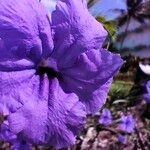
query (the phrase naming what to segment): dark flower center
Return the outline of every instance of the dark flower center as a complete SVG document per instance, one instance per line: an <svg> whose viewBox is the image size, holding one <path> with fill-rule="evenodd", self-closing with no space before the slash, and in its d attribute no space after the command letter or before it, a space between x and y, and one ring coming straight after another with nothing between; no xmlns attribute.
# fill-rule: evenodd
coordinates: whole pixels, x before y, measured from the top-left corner
<svg viewBox="0 0 150 150"><path fill-rule="evenodd" d="M45 66L39 66L36 70L36 75L43 76L45 74L47 74L48 78L51 79L56 78L54 77L58 78L60 76L59 73L52 68Z"/></svg>
<svg viewBox="0 0 150 150"><path fill-rule="evenodd" d="M0 126L6 119L7 121L7 116L5 116L2 114L0 114Z"/></svg>

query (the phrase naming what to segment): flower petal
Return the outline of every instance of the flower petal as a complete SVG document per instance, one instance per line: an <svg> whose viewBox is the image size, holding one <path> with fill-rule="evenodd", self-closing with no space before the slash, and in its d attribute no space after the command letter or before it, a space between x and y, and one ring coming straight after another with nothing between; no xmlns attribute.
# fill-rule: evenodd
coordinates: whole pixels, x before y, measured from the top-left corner
<svg viewBox="0 0 150 150"><path fill-rule="evenodd" d="M17 136L10 131L8 127L9 126L5 124L1 124L0 129L1 133L0 131L0 141L4 141L7 142L5 141L12 143L16 140Z"/></svg>
<svg viewBox="0 0 150 150"><path fill-rule="evenodd" d="M51 85L50 83L49 92L49 97L48 101L44 100L34 101L32 100L27 103L17 111L9 116L9 122L11 130L25 139L35 144L48 144L52 146L56 146L58 148L66 147L70 146L75 143L75 135L78 133L84 122L85 117L84 106L78 101L78 97L74 94L65 94L61 88L60 87L57 79L53 79Z"/></svg>
<svg viewBox="0 0 150 150"><path fill-rule="evenodd" d="M135 125L135 121L132 115L130 114L131 115L123 116L121 118L120 128L123 132L124 131L128 133L130 133L134 132Z"/></svg>
<svg viewBox="0 0 150 150"><path fill-rule="evenodd" d="M19 108L23 105L22 104L31 99L33 98L33 101L36 97L38 99L40 94L39 92L40 84L39 77L34 76L35 72L35 70L24 70L24 71L6 72L0 72L0 102L1 108L4 107L5 112L2 113L8 112L6 113L9 113L5 115L7 115L10 113L14 112ZM28 98L28 99L26 98L27 96ZM29 98L30 96L30 99Z"/></svg>
<svg viewBox="0 0 150 150"><path fill-rule="evenodd" d="M148 103L150 103L150 93L146 94L144 94L144 100Z"/></svg>
<svg viewBox="0 0 150 150"><path fill-rule="evenodd" d="M111 86L112 80L111 78L110 80L108 80L105 84L101 86L96 90L92 93L91 92L91 97L88 98L84 100L82 100L82 103L85 104L87 113L93 113L93 114L98 112L103 105L105 104L108 93Z"/></svg>
<svg viewBox="0 0 150 150"><path fill-rule="evenodd" d="M20 140L21 139L16 139L16 140L13 144L12 143L11 150L32 150L32 146L29 144L25 142Z"/></svg>
<svg viewBox="0 0 150 150"><path fill-rule="evenodd" d="M25 58L28 60L30 59L31 61L36 62L40 59L41 56L46 57L51 53L53 46L53 41L52 41L50 25L49 20L47 16L47 14L44 8L38 1L34 0L22 0L24 1L16 0L8 0L10 1L1 0L0 9L0 61L11 60L19 60Z"/></svg>
<svg viewBox="0 0 150 150"><path fill-rule="evenodd" d="M54 36L54 44L55 42L53 56L54 57L58 60L58 65L64 68L70 66L78 56L80 54L86 51L88 51L92 49L97 49L101 47L104 40L105 40L107 33L104 29L101 24L96 21L95 18L90 15L87 8L84 3L80 0L69 0L63 1L65 0L59 0L56 7L56 10L52 12L52 27L54 30L55 35Z"/></svg>
<svg viewBox="0 0 150 150"><path fill-rule="evenodd" d="M150 82L149 80L146 84L146 88L148 93L150 94Z"/></svg>
<svg viewBox="0 0 150 150"><path fill-rule="evenodd" d="M61 74L62 72L63 78L60 83L62 86L65 92L73 92L77 94L82 102L87 105L87 112L89 112L93 113L97 112L99 107L103 104L106 98L106 96L110 86L111 79L116 73L120 68L123 62L121 58L117 55L114 55L109 52L105 50L101 50L99 51L95 50L91 50L80 55L72 67L65 69L60 69Z"/></svg>
<svg viewBox="0 0 150 150"><path fill-rule="evenodd" d="M99 122L99 123L105 125L103 126L107 126L111 124L112 122L112 115L109 109L105 108L105 110L104 108L100 117Z"/></svg>
<svg viewBox="0 0 150 150"><path fill-rule="evenodd" d="M8 72L15 71L20 71L34 69L35 68L35 64L32 62L26 59L23 59L15 61L10 60L6 61L0 61L0 71Z"/></svg>
<svg viewBox="0 0 150 150"><path fill-rule="evenodd" d="M31 101L36 102L40 100L44 100L45 101L48 99L49 91L48 92L49 85L47 81L43 80L37 75L35 75L35 70L23 70L25 71L6 72L0 72L0 110L1 114L2 114L8 118L10 117L8 116L15 113L13 112L15 112L21 108L27 103L27 104ZM17 121L20 123L17 123L14 131L12 132L20 132L22 129L27 124L24 124L26 120L25 119L25 118L19 115L16 115ZM2 135L4 134L2 133L1 133ZM7 121L9 120L4 120Z"/></svg>

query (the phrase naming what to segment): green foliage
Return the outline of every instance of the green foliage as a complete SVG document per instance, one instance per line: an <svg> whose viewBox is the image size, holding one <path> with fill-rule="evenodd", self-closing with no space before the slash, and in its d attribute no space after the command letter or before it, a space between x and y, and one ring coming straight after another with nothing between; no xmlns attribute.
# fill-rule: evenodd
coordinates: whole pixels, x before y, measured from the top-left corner
<svg viewBox="0 0 150 150"><path fill-rule="evenodd" d="M113 21L106 21L104 17L100 17L100 16L96 18L98 22L99 20L100 24L101 22L102 24L107 31L112 41L114 41L116 38L117 26L115 22Z"/></svg>
<svg viewBox="0 0 150 150"><path fill-rule="evenodd" d="M88 6L93 5L94 1L95 0L87 0L88 2Z"/></svg>
<svg viewBox="0 0 150 150"><path fill-rule="evenodd" d="M126 100L127 94L128 96L130 89L131 91L132 86L132 82L129 82L117 80L115 81L113 82L115 83L113 83L109 93L109 100L111 104L114 103L122 103L127 102Z"/></svg>

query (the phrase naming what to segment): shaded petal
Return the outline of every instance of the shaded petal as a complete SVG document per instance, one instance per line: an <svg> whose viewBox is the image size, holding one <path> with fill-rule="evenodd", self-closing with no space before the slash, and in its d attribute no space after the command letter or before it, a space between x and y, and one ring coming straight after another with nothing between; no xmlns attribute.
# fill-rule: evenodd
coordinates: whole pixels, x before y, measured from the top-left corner
<svg viewBox="0 0 150 150"><path fill-rule="evenodd" d="M150 93L146 94L144 94L144 100L148 103L150 103Z"/></svg>
<svg viewBox="0 0 150 150"><path fill-rule="evenodd" d="M146 88L148 93L150 94L150 82L149 80L146 84Z"/></svg>
<svg viewBox="0 0 150 150"><path fill-rule="evenodd" d="M6 141L11 143L15 141L17 137L17 136L10 131L8 125L4 124L1 124L0 129L0 141L5 141L6 143Z"/></svg>
<svg viewBox="0 0 150 150"><path fill-rule="evenodd" d="M87 111L93 113L99 110L94 108L99 108L105 102L106 96L110 86L111 78L117 73L120 68L123 62L121 58L117 55L111 54L111 53L103 49L99 51L95 50L94 50L86 52L80 55L72 67L65 69L60 69L61 74L62 72L63 78L60 82L65 92L73 92L77 94L82 102L87 105Z"/></svg>
<svg viewBox="0 0 150 150"><path fill-rule="evenodd" d="M23 141L18 137L10 131L9 126L5 124L1 124L0 129L0 141L9 142L11 145L12 143L11 150L31 150L31 145L30 145Z"/></svg>
<svg viewBox="0 0 150 150"><path fill-rule="evenodd" d="M80 54L86 51L88 51L92 49L97 49L101 47L104 40L105 40L107 33L99 22L96 21L95 18L90 15L87 8L84 3L80 0L69 0L63 1L65 0L59 0L57 4L56 10L52 13L52 27L54 30L55 35L54 36L54 44L55 42L53 56L54 57L58 60L58 66L60 66L64 68L70 66L78 56Z"/></svg>
<svg viewBox="0 0 150 150"><path fill-rule="evenodd" d="M18 139L18 140L15 141L11 147L11 150L32 150L32 146L29 144L25 142Z"/></svg>
<svg viewBox="0 0 150 150"><path fill-rule="evenodd" d="M57 79L53 79L51 85L50 83L49 92L49 97L48 101L44 100L34 101L33 100L26 103L25 103L23 107L22 107L14 113L9 116L9 120L11 131L19 135L28 141L30 141L35 144L48 144L52 146L56 146L57 148L66 147L70 146L75 143L75 136L79 131L79 130L83 125L85 117L84 106L78 101L78 97L74 94L65 94L61 88L60 87Z"/></svg>
<svg viewBox="0 0 150 150"><path fill-rule="evenodd" d="M37 62L40 58L41 56L46 57L50 54L53 47L53 41L52 41L50 25L49 20L47 16L47 13L44 8L38 1L34 0L26 0L22 1L18 0L8 0L10 1L1 0L0 11L0 61L11 60L29 59L34 62Z"/></svg>

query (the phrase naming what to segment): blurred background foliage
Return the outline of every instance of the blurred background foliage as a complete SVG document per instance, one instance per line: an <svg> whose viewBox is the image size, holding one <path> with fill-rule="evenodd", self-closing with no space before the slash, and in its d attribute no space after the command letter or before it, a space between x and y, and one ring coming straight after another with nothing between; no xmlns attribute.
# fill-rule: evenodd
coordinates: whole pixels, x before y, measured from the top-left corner
<svg viewBox="0 0 150 150"><path fill-rule="evenodd" d="M150 58L150 44L149 40L150 32L150 1L148 0L114 0L116 1L110 0L88 0L88 6L89 10L94 17L96 17L98 21L102 23L105 28L108 32L111 38L109 38L109 45L112 46L108 49L121 53L122 55L126 55L131 54L138 57L143 58Z"/></svg>
<svg viewBox="0 0 150 150"><path fill-rule="evenodd" d="M150 34L150 1L148 0L92 0L88 0L88 8L91 13L99 22L103 24L104 28L108 31L108 37L104 43L104 47L108 48L108 50L118 53L120 53L125 62L119 74L116 78L113 84L109 94L109 100L111 96L110 102L112 103L115 101L126 99L126 101L131 102L130 104L134 104L137 98L141 97L144 92L144 86L146 81L150 80L150 40L149 42Z"/></svg>
<svg viewBox="0 0 150 150"><path fill-rule="evenodd" d="M103 24L104 28L108 31L108 37L105 42L104 45L105 48L116 53L120 53L125 62L119 73L115 78L109 93L107 101L104 107L108 108L113 112L114 118L118 118L122 114L127 114L129 113L134 115L136 122L136 128L135 135L133 134L130 136L130 142L126 145L122 147L115 144L115 148L113 148L113 143L110 148L108 145L104 148L113 150L114 149L125 149L130 150L135 149L150 150L150 135L149 131L150 125L150 104L144 100L143 95L147 92L145 86L148 81L150 81L150 1L148 0L88 0L88 8L91 13L99 22ZM134 144L131 142L134 141ZM103 149L102 147L99 149Z"/></svg>

